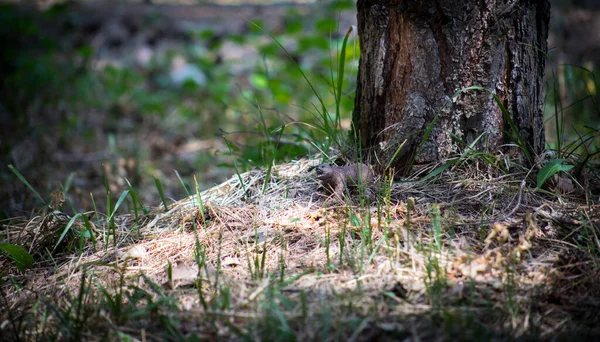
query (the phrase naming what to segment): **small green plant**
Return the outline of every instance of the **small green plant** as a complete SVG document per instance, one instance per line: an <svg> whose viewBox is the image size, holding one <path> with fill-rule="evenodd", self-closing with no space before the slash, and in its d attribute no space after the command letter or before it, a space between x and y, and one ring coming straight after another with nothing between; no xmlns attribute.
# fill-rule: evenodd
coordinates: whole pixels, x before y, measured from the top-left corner
<svg viewBox="0 0 600 342"><path fill-rule="evenodd" d="M4 244L0 244L0 253L8 256L14 263L18 270L22 272L29 268L33 267L34 260L33 256L30 255L27 251L20 247L12 244L8 244L2 243Z"/></svg>
<svg viewBox="0 0 600 342"><path fill-rule="evenodd" d="M270 168L274 161L292 152L291 156L299 154L306 154L307 150L302 145L307 142L326 156L331 146L335 146L339 150L343 145L343 138L341 121L351 104L351 98L345 99L343 90L346 80L355 79L346 72L348 65L347 59L349 48L346 44L354 28L350 28L339 44L341 44L336 68L334 68L332 59L326 62L330 64L330 79L324 86L312 80L309 74L297 62L294 56L298 51L294 52L287 49L281 41L274 36L270 35L273 44L261 50L265 58L278 59L277 51L281 51L290 62L278 68L267 68L267 63L263 63L264 67L262 73L254 73L250 79L255 88L262 91L270 92L270 98L275 101L274 111L278 114L281 104L276 101L281 98L281 91L286 88L280 77L289 77L297 73L301 82L307 85L311 96L307 97L304 93L296 91L295 95L296 102L295 106L310 114L306 119L302 121L289 118L290 122L281 124L275 127L267 125L269 121L264 111L266 105L260 105L261 97L255 95L251 106L258 112L259 122L258 132L260 130L264 142L255 147L244 147L243 152L243 158ZM311 38L300 39L299 53L310 46L318 45L320 40ZM257 23L252 23L253 29L264 34L262 27ZM335 110L329 110L328 104L329 97L333 102ZM291 142L286 137L290 135L296 137L295 142ZM332 41L331 45L337 45L338 41ZM293 125L297 128L295 132L291 129ZM257 147L259 152L251 152ZM305 131L302 127L310 129ZM328 93L332 93L331 98Z"/></svg>
<svg viewBox="0 0 600 342"><path fill-rule="evenodd" d="M291 341L296 339L294 330L290 326L286 317L285 312L294 308L295 304L279 291L274 282L270 282L265 292L265 298L262 305L263 316L258 323L259 327L259 334L263 340L276 341Z"/></svg>
<svg viewBox="0 0 600 342"><path fill-rule="evenodd" d="M446 272L440 263L440 261L437 255L432 253L427 256L427 262L425 266L426 270L426 275L424 281L429 301L433 307L438 308L442 306L442 297L446 290L447 284Z"/></svg>
<svg viewBox="0 0 600 342"><path fill-rule="evenodd" d="M435 249L436 253L441 253L442 251L443 229L442 230L441 214L440 210L439 205L433 205L429 211L429 215L431 219L432 226L434 237L435 245Z"/></svg>
<svg viewBox="0 0 600 342"><path fill-rule="evenodd" d="M506 293L507 299L508 310L511 316L512 320L512 325L513 329L517 329L518 320L520 309L519 303L516 297L517 285L515 279L515 270L516 260L513 259L506 264L506 272L504 285Z"/></svg>
<svg viewBox="0 0 600 342"><path fill-rule="evenodd" d="M571 165L562 164L566 161L563 159L554 159L549 162L540 169L537 179L537 188L541 188L548 179L554 175L560 172L565 172L570 170L575 166Z"/></svg>
<svg viewBox="0 0 600 342"><path fill-rule="evenodd" d="M234 166L235 172L244 192L244 196L248 196L248 193L243 179L241 176L240 171L237 165L236 159L234 158L233 157L233 147L231 143L227 140L225 136L223 136L223 138L228 148L229 152L232 157L232 161Z"/></svg>
<svg viewBox="0 0 600 342"><path fill-rule="evenodd" d="M199 300L204 310L208 310L208 304L204 292L203 286L204 280L203 281L202 271L206 272L207 280L208 278L208 270L206 260L206 249L199 241L196 234L194 257L195 262L198 267L198 275L196 281L196 289L198 294Z"/></svg>
<svg viewBox="0 0 600 342"><path fill-rule="evenodd" d="M140 221L142 216L148 214L149 208L142 203L140 195L133 187L129 180L125 179L128 186L128 189L133 209L134 216L136 224L134 228L137 232L139 237L141 233L141 223ZM96 216L97 218L97 213Z"/></svg>
<svg viewBox="0 0 600 342"><path fill-rule="evenodd" d="M432 306L439 309L442 305L442 297L446 290L447 286L447 274L446 270L440 261L443 252L442 248L443 230L440 210L438 206L434 205L430 210L429 215L431 219L433 234L433 238L427 247L423 246L421 252L425 254L426 258L425 270L426 272L424 281L429 300Z"/></svg>
<svg viewBox="0 0 600 342"><path fill-rule="evenodd" d="M248 256L248 268L252 277L252 279L257 280L264 278L266 274L266 270L265 265L266 261L266 257L269 246L267 242L269 240L265 237L263 242L259 241L260 235L256 227L255 226L254 233L254 245L252 257Z"/></svg>
<svg viewBox="0 0 600 342"><path fill-rule="evenodd" d="M549 95L545 103L545 121L551 121L555 124L546 126L546 141L551 153L544 153L553 156L542 168L538 174L538 189L553 175L559 172L566 172L573 169L572 176L576 179L580 178L584 169L588 167L592 169L597 168L597 165L588 165L600 152L600 136L598 128L585 123L597 121L600 116L600 96L598 91L600 85L596 79L593 71L584 67L569 65L559 65L557 69L551 68L551 87L548 91Z"/></svg>

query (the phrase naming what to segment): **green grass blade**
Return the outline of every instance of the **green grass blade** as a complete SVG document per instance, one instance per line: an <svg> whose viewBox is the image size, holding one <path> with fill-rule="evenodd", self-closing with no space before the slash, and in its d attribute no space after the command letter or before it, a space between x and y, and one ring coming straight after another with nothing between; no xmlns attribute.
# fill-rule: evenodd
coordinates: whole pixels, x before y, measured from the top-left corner
<svg viewBox="0 0 600 342"><path fill-rule="evenodd" d="M268 184L269 183L273 165L273 163L271 162L268 167L266 173L265 178L262 189L262 194L264 195L267 188Z"/></svg>
<svg viewBox="0 0 600 342"><path fill-rule="evenodd" d="M390 166L395 159L398 154L401 150L402 148L405 144L407 140L405 139L397 148L392 157L388 162L386 165L386 169L389 169Z"/></svg>
<svg viewBox="0 0 600 342"><path fill-rule="evenodd" d="M418 156L429 137L436 123L438 118L442 111L448 103L452 103L449 100L438 112L434 117L430 124L428 125L424 134L414 155L414 156ZM393 157L389 162L388 165L390 165L405 142L404 141L395 153ZM413 157L410 162L407 172L411 170L415 162L415 158ZM413 133L414 134L417 132Z"/></svg>
<svg viewBox="0 0 600 342"><path fill-rule="evenodd" d="M455 164L456 164L457 160L458 159L453 159L434 169L434 170L420 180L423 182L435 177L436 176L449 168Z"/></svg>
<svg viewBox="0 0 600 342"><path fill-rule="evenodd" d="M88 215L82 215L82 217L84 221L84 225L92 241L94 252L96 249L96 241L94 233L92 229L92 225L87 216Z"/></svg>
<svg viewBox="0 0 600 342"><path fill-rule="evenodd" d="M107 199L107 210L110 212L112 209L112 201L110 187L107 173L106 172L106 164L102 162L102 171L105 184L105 188Z"/></svg>
<svg viewBox="0 0 600 342"><path fill-rule="evenodd" d="M95 202L93 195L94 194L90 192L90 196L94 211L95 215L95 220L98 221L99 221L99 216Z"/></svg>
<svg viewBox="0 0 600 342"><path fill-rule="evenodd" d="M200 212L202 220L202 224L204 225L206 221L205 219L203 202L202 197L201 198L199 187L196 176L194 174L194 181L196 192L198 204L198 208Z"/></svg>
<svg viewBox="0 0 600 342"><path fill-rule="evenodd" d="M230 153L236 174L239 181L242 187L244 192L244 196L247 197L248 194L244 183L242 178L236 161L234 157L233 152L232 146L228 139L223 135L223 138L227 146Z"/></svg>
<svg viewBox="0 0 600 342"><path fill-rule="evenodd" d="M174 170L175 173L180 183L184 189L187 195L188 198L189 196L190 198L191 194L188 188L182 179L178 171L176 170Z"/></svg>
<svg viewBox="0 0 600 342"><path fill-rule="evenodd" d="M133 203L137 202L137 206L138 204L142 210L144 214L147 214L149 210L148 207L143 204L139 195L137 191L136 192L132 185L126 177L125 180L127 182L132 199L135 202Z"/></svg>
<svg viewBox="0 0 600 342"><path fill-rule="evenodd" d="M64 186L62 188L63 194L64 192L66 195L70 188L75 175L75 172L71 172L68 177L66 181Z"/></svg>
<svg viewBox="0 0 600 342"><path fill-rule="evenodd" d="M63 230L52 251L53 253L62 241L72 226L79 216L81 216L81 213L77 213L77 214L73 216Z"/></svg>
<svg viewBox="0 0 600 342"><path fill-rule="evenodd" d="M118 209L129 193L129 190L125 190L121 195L116 203L114 208L111 213L108 219L109 221L113 218L115 214Z"/></svg>
<svg viewBox="0 0 600 342"><path fill-rule="evenodd" d="M345 36L343 41L339 59L338 64L338 73L337 88L335 92L336 98L336 123L340 124L339 123L341 113L340 112L340 107L343 84L346 53L346 48L348 39L353 30L353 26L350 26Z"/></svg>
<svg viewBox="0 0 600 342"><path fill-rule="evenodd" d="M44 201L44 200L40 195L33 187L24 177L13 165L8 165L9 169L29 188L44 205L47 205L46 201Z"/></svg>
<svg viewBox="0 0 600 342"><path fill-rule="evenodd" d="M561 122L564 117L562 101L560 94L558 82L554 73L554 69L552 69L553 81L554 79L553 86L554 104L554 108L555 116L554 114L555 124L556 136L558 157L560 157L562 152L562 146L561 148L562 140L562 135L563 131ZM559 107L560 109L560 116L559 113Z"/></svg>
<svg viewBox="0 0 600 342"><path fill-rule="evenodd" d="M154 177L155 185L157 189L166 213L167 210L168 212L168 207L166 202L162 186L160 180L156 177Z"/></svg>

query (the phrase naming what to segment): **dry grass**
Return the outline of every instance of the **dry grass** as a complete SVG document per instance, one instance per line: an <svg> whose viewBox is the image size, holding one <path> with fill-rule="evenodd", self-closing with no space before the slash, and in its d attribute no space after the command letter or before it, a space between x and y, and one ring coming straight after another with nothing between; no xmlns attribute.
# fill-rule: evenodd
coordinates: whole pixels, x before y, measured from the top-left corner
<svg viewBox="0 0 600 342"><path fill-rule="evenodd" d="M431 340L450 339L487 339L493 336L548 338L577 331L582 337L600 334L597 327L600 320L600 240L600 205L583 196L553 195L525 187L525 173L500 176L493 171L473 166L455 169L434 181L393 183L389 191L380 191L379 202L363 206L337 203L323 196L311 170L319 161L303 160L275 167L263 192L266 173L254 170L201 193L201 206L196 195L171 205L167 213L157 208L138 221L142 229L134 232L135 219L133 213L116 217L116 236L107 236L106 219L94 222L96 245L86 239L79 254L64 249L77 247L78 240L64 240L63 250L51 260L45 250L53 248L57 234L40 234L53 228L47 223L50 213L42 213L29 220L5 226L10 242L38 252L36 267L20 275L7 260L1 259L3 281L2 335L24 340L69 339L101 340L105 339L178 340L194 334L201 338L280 340L346 340L397 339ZM31 237L51 235L55 240Z"/></svg>

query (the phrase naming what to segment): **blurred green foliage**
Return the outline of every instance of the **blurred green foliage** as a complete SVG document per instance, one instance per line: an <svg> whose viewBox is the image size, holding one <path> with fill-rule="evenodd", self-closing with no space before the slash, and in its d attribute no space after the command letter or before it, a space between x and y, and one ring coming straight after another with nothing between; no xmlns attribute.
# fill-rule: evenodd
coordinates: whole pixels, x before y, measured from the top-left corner
<svg viewBox="0 0 600 342"><path fill-rule="evenodd" d="M600 85L594 73L594 66L590 64L585 67L566 64L558 66L546 75L548 79L548 85L546 91L546 100L544 109L546 126L546 141L549 148L557 151L559 156L571 157L576 155L585 160L600 153L600 111L600 96L598 92Z"/></svg>
<svg viewBox="0 0 600 342"><path fill-rule="evenodd" d="M0 141L0 154L3 164L13 163L18 167L47 167L44 162L53 163L53 154L58 150L105 151L113 170L118 168L118 160L132 158L138 161L137 175L127 175L132 180L151 179L162 166L155 157L156 151L144 137L156 130L172 145L178 140L214 140L222 148L206 153L197 153L193 162L172 160L167 170L178 169L184 178L219 168L231 168L231 158L223 158L228 152L221 140L223 136L230 140L241 171L318 152L314 147L328 145L329 137L321 128L323 110L333 117L335 113L334 85L337 79L337 62L346 28L340 28L334 19L342 8L354 8L353 0L323 4L320 19L308 18L294 10L288 11L280 31L270 33L260 21L250 23L243 34L221 34L208 30L191 33L193 38L163 49L155 49L150 61L144 66L125 61L111 61L88 40L80 39L72 30L73 23L87 20L65 3L40 12L11 5L0 5L0 38L4 42L0 58L0 115L8 120L1 130L7 138ZM339 111L347 128L351 116L358 63L358 43L352 40L346 48L344 87ZM173 63L178 57L202 71L206 78L205 85L187 81L179 85L172 83L170 76ZM14 146L33 138L38 148L30 153L43 153L32 165L15 161ZM251 58L222 59L222 49L236 47L253 53ZM31 169L20 170L41 183L35 185L43 194L52 188ZM315 92L322 98L325 108L320 104ZM306 81L302 73L311 81L314 91Z"/></svg>

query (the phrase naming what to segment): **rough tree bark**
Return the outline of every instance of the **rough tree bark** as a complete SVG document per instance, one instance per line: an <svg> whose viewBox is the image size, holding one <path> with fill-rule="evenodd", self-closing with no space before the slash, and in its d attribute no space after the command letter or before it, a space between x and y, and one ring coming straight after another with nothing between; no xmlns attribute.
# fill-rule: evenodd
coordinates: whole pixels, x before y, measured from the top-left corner
<svg viewBox="0 0 600 342"><path fill-rule="evenodd" d="M360 143L382 166L388 162L402 142L407 141L390 165L402 173L406 173L413 158L417 164L439 161L459 151L460 146L449 133L454 134L467 143L474 141L482 132L486 133L478 147L493 151L510 142L502 131L511 130L500 109L489 92L469 91L460 94L452 104L451 97L456 91L471 86L482 86L494 92L506 107L518 129L518 133L533 152L540 152L544 146L543 112L543 80L550 8L548 1L542 0L358 0L358 29L361 45L361 54L353 120L356 137L360 138ZM427 128L435 117L435 123L428 139L423 146L419 146Z"/></svg>

